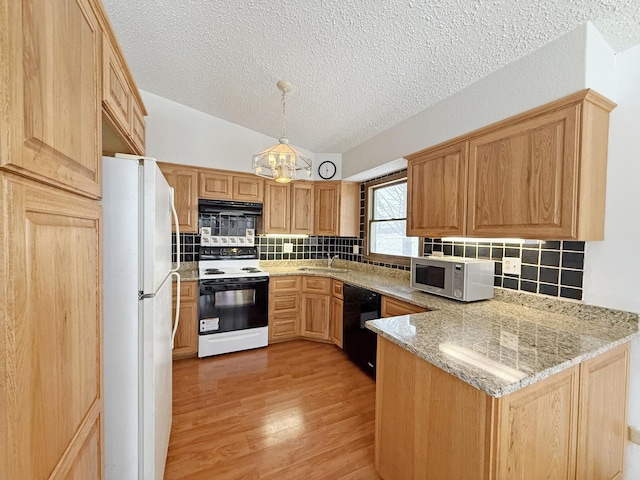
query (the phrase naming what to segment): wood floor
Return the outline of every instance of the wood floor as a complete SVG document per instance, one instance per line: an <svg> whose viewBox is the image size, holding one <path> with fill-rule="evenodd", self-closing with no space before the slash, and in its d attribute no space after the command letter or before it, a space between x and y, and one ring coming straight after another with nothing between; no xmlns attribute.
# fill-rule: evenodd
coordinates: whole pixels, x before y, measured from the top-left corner
<svg viewBox="0 0 640 480"><path fill-rule="evenodd" d="M190 359L174 362L174 383L173 422L166 469L165 480L227 480L255 479L328 480L380 480L374 469L374 429L375 383L347 359L340 349L332 345L301 340L273 345L267 348L202 359Z"/></svg>

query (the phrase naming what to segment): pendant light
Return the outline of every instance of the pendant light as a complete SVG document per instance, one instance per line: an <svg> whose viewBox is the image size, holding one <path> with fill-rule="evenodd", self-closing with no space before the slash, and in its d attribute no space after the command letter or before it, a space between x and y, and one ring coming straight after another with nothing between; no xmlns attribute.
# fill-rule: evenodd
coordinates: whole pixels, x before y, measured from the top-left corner
<svg viewBox="0 0 640 480"><path fill-rule="evenodd" d="M277 87L282 93L282 109L283 113L282 128L282 136L279 140L279 144L273 146L253 156L253 168L255 174L261 176L273 179L277 182L286 183L296 179L296 171L306 171L306 175L310 178L312 165L310 160L296 149L289 145L289 141L285 135L286 113L286 94L290 91L292 87L288 82L281 80L277 82Z"/></svg>

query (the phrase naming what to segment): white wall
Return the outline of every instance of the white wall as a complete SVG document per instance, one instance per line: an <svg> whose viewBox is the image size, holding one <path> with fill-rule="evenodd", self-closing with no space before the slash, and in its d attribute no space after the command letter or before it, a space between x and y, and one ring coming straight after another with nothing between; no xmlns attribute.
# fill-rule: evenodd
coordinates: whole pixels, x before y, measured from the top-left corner
<svg viewBox="0 0 640 480"><path fill-rule="evenodd" d="M587 242L585 254L584 298L586 303L632 311L640 313L640 258L638 254L640 247L640 150L637 145L640 134L640 44L616 56L616 99L618 106L610 115L610 126L605 223L605 240L601 242ZM629 407L628 424L640 429L640 339L632 343L629 395ZM628 446L626 479L640 479L640 446Z"/></svg>
<svg viewBox="0 0 640 480"><path fill-rule="evenodd" d="M510 64L384 132L343 154L343 176L348 177L361 178L361 172L376 168L391 161L535 107L585 88L585 75L586 65L585 48L587 37L597 30L586 23L553 42Z"/></svg>
<svg viewBox="0 0 640 480"><path fill-rule="evenodd" d="M240 171L251 172L253 155L277 143L277 139L218 118L145 91L140 91L148 113L147 121L146 154L161 161L166 162ZM314 153L301 149L299 150L313 160ZM280 122L278 118L273 122Z"/></svg>

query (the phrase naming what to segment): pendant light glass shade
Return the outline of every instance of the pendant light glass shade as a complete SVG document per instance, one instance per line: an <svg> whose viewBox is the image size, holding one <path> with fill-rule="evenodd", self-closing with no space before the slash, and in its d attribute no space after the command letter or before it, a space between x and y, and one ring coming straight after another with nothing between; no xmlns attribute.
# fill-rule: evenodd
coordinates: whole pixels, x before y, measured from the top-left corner
<svg viewBox="0 0 640 480"><path fill-rule="evenodd" d="M253 164L254 174L272 179L281 183L287 183L296 179L297 172L304 171L310 178L312 165L310 160L297 150L289 145L289 141L285 135L286 106L285 101L285 95L292 88L287 82L279 81L277 85L282 92L283 118L283 135L279 140L279 144L273 146L253 156Z"/></svg>

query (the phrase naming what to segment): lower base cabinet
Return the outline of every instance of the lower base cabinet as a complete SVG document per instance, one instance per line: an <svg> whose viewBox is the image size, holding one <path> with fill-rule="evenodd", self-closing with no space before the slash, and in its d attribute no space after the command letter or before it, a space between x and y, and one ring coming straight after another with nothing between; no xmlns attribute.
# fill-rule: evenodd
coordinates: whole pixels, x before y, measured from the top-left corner
<svg viewBox="0 0 640 480"><path fill-rule="evenodd" d="M300 286L301 280L299 276L280 276L270 278L269 287L269 318L268 323L269 329L269 344L298 338L300 329L300 313L299 309L300 305Z"/></svg>
<svg viewBox="0 0 640 480"><path fill-rule="evenodd" d="M629 343L619 347L501 398L493 398L383 338L378 337L375 461L377 470L385 480L426 479L442 480L475 479L501 480L505 479L532 480L542 479L611 480L622 478L626 420L626 406L629 358Z"/></svg>
<svg viewBox="0 0 640 480"><path fill-rule="evenodd" d="M333 343L339 347L343 348L343 282L335 279L331 281L331 304L330 327L330 338Z"/></svg>
<svg viewBox="0 0 640 480"><path fill-rule="evenodd" d="M301 329L300 333L303 338L307 338L326 341L329 341L329 333L331 306L331 278L311 277L304 276L302 279L302 308Z"/></svg>
<svg viewBox="0 0 640 480"><path fill-rule="evenodd" d="M192 357L197 355L198 343L198 281L181 281L180 298L180 317L178 327L174 341L174 348L172 354L173 360L178 359ZM175 283L173 286L173 304L172 315L175 320L175 313L177 294Z"/></svg>

